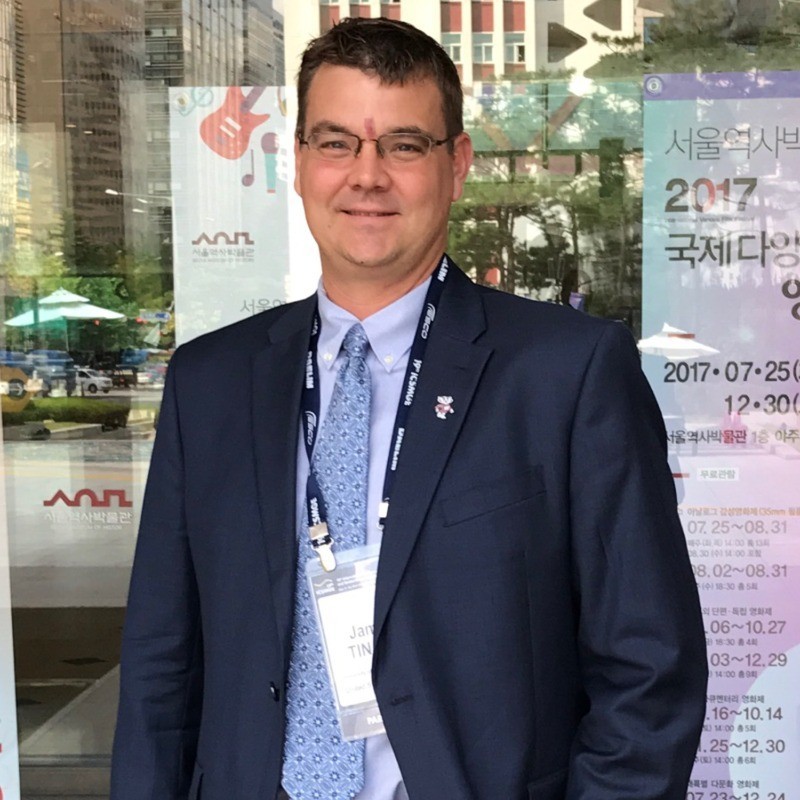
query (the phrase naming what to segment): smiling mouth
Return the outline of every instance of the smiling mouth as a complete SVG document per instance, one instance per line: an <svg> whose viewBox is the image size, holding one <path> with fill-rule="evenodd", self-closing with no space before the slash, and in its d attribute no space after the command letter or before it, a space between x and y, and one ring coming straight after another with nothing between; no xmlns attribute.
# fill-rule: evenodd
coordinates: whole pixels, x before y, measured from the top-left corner
<svg viewBox="0 0 800 800"><path fill-rule="evenodd" d="M343 213L344 213L350 216L365 217L387 217L396 215L396 212L367 211L354 210L348 209L343 209Z"/></svg>

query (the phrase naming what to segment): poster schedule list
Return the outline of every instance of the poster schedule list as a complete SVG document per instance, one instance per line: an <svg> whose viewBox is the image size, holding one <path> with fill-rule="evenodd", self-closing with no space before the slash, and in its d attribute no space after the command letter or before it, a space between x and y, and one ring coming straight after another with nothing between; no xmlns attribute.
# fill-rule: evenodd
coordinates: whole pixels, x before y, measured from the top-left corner
<svg viewBox="0 0 800 800"><path fill-rule="evenodd" d="M688 800L800 800L800 492L800 225L800 100L800 75L785 72L659 75L645 78L643 297L642 364L663 409L682 522L703 607L710 675L706 721L687 796Z"/></svg>

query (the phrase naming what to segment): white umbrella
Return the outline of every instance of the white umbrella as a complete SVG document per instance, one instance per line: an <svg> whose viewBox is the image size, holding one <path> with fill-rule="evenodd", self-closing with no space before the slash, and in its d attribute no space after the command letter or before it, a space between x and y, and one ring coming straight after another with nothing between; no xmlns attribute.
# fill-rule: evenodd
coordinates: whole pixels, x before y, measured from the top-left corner
<svg viewBox="0 0 800 800"><path fill-rule="evenodd" d="M69 292L61 287L51 294L39 300L38 315L32 309L5 321L6 325L16 327L24 327L32 325L37 322L44 323L56 320L82 320L95 319L116 320L125 318L125 315L90 303L88 298Z"/></svg>
<svg viewBox="0 0 800 800"><path fill-rule="evenodd" d="M643 353L663 356L670 360L686 360L720 353L717 349L701 343L695 339L695 335L665 323L659 333L643 339L638 342L639 350Z"/></svg>
<svg viewBox="0 0 800 800"><path fill-rule="evenodd" d="M69 349L67 320L117 320L124 319L126 315L90 303L88 298L69 292L63 288L59 288L49 295L39 300L36 312L32 309L5 321L5 325L16 327L25 327L60 320L64 321L66 349Z"/></svg>
<svg viewBox="0 0 800 800"><path fill-rule="evenodd" d="M53 305L79 303L85 303L89 302L89 298L73 293L61 287L53 292L49 295L39 300L39 305Z"/></svg>

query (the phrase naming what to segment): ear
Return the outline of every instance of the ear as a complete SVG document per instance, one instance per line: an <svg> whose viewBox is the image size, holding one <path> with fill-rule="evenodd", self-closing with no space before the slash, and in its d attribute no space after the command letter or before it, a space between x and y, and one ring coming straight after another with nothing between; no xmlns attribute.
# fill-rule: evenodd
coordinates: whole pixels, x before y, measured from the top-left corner
<svg viewBox="0 0 800 800"><path fill-rule="evenodd" d="M469 136L466 132L462 132L455 139L453 143L453 153L452 157L453 167L453 186L452 201L458 200L461 196L463 191L463 187L473 161L473 150L471 140Z"/></svg>
<svg viewBox="0 0 800 800"><path fill-rule="evenodd" d="M294 140L294 150L295 170L293 186L296 193L302 198L300 174L301 163L302 155L297 137L295 135Z"/></svg>

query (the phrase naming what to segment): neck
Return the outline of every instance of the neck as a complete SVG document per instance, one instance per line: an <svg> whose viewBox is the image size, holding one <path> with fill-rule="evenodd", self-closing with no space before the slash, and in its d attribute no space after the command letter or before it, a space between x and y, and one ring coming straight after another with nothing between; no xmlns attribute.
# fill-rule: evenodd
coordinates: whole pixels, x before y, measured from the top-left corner
<svg viewBox="0 0 800 800"><path fill-rule="evenodd" d="M324 268L322 281L325 292L332 302L362 320L376 313L405 295L428 279L439 262L438 261L394 282L380 281L344 280L340 277L335 278L325 274Z"/></svg>

